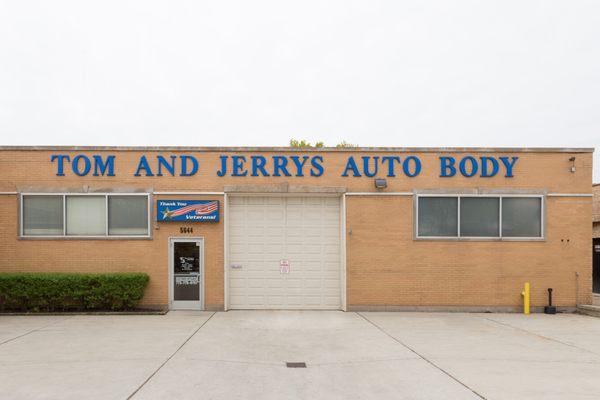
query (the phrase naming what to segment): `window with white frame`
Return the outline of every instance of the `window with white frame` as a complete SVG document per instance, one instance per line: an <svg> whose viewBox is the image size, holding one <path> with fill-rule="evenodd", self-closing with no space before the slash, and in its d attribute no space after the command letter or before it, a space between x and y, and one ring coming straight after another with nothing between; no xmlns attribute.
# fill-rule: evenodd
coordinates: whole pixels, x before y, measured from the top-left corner
<svg viewBox="0 0 600 400"><path fill-rule="evenodd" d="M419 195L417 199L416 238L503 238L538 239L543 238L543 196L538 195Z"/></svg>
<svg viewBox="0 0 600 400"><path fill-rule="evenodd" d="M25 237L33 236L74 237L148 237L150 232L149 195L145 194L25 194L21 195L21 235Z"/></svg>

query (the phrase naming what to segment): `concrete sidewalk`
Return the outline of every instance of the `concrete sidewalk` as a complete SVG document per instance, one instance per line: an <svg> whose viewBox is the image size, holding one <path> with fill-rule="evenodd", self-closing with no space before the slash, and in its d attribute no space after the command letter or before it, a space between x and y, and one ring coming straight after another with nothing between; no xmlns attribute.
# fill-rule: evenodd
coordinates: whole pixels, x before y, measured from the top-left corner
<svg viewBox="0 0 600 400"><path fill-rule="evenodd" d="M556 315L410 313L355 313L307 311L231 311L218 313L200 312L174 312L161 316L0 316L0 392L2 398L11 399L365 399L594 399L600 396L600 319L570 314ZM285 362L305 362L308 368L286 368Z"/></svg>

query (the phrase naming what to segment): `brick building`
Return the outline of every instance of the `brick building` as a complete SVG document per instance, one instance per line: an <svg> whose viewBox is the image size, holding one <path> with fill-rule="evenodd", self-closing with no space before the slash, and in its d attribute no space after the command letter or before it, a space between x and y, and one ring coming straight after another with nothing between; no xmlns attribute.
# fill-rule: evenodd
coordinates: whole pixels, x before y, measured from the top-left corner
<svg viewBox="0 0 600 400"><path fill-rule="evenodd" d="M284 309L401 310L405 309L516 310L522 306L521 290L525 282L531 282L533 310L546 306L547 288L553 287L555 304L565 309L592 302L592 274L590 218L592 211L592 149L520 148L364 148L336 149L153 147L1 147L0 152L0 271L56 271L79 272L137 271L149 273L151 280L142 304L148 307L214 309Z"/></svg>
<svg viewBox="0 0 600 400"><path fill-rule="evenodd" d="M592 219L593 233L592 231L593 243L593 249L592 253L593 259L593 293L598 294L596 302L600 302L600 184L594 184L592 188L593 196Z"/></svg>

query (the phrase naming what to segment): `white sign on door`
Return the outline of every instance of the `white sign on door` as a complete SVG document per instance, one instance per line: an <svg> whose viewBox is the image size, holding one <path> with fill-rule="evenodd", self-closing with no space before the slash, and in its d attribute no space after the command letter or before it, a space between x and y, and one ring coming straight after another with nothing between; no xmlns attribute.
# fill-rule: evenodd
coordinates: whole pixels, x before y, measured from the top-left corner
<svg viewBox="0 0 600 400"><path fill-rule="evenodd" d="M175 277L175 284L178 285L197 285L199 282L198 276L189 276L187 277Z"/></svg>
<svg viewBox="0 0 600 400"><path fill-rule="evenodd" d="M280 259L280 273L283 274L288 274L290 271L290 264L289 260L282 259L281 261Z"/></svg>

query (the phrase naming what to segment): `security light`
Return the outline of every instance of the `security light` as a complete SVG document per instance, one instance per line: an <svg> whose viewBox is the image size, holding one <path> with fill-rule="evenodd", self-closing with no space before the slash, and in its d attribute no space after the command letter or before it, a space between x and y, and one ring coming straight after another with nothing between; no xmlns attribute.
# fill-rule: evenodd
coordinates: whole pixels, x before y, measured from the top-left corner
<svg viewBox="0 0 600 400"><path fill-rule="evenodd" d="M572 164L570 171L573 173L576 171L575 164L576 157L572 156L574 157L570 157L569 160Z"/></svg>
<svg viewBox="0 0 600 400"><path fill-rule="evenodd" d="M377 178L374 180L375 188L378 189L384 189L387 187L387 183L386 179L383 179Z"/></svg>

